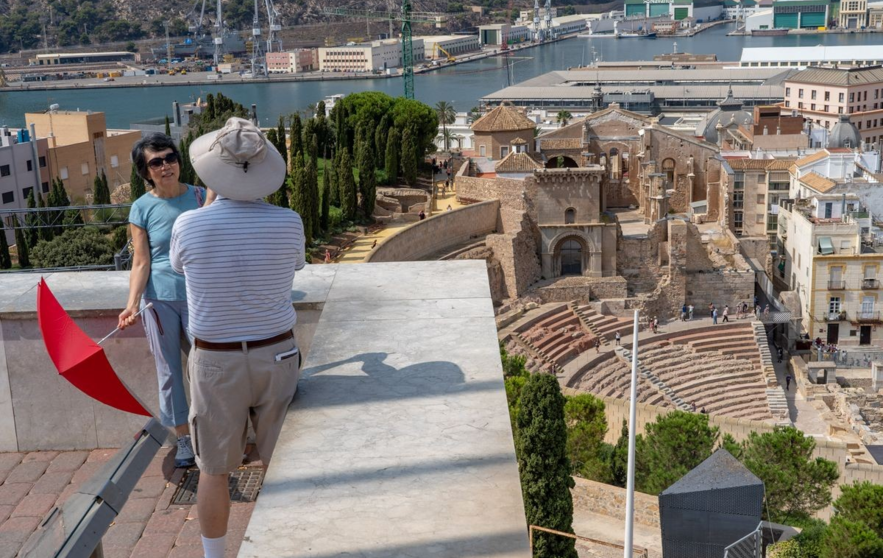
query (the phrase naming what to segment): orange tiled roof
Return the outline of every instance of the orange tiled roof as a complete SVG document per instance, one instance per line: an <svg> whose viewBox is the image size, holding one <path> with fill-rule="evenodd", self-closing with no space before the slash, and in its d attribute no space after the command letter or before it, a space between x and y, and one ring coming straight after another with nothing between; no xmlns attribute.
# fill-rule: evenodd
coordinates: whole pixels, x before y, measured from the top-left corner
<svg viewBox="0 0 883 558"><path fill-rule="evenodd" d="M820 193L825 193L834 188L837 184L836 182L825 177L815 172L813 172L800 178L800 182L815 190Z"/></svg>
<svg viewBox="0 0 883 558"><path fill-rule="evenodd" d="M473 123L471 129L475 132L499 132L510 131L531 130L535 129L536 124L525 116L522 111L508 104L501 104L489 112Z"/></svg>
<svg viewBox="0 0 883 558"><path fill-rule="evenodd" d="M797 160L795 164L799 167L819 161L829 156L828 150L821 150L811 155L806 156Z"/></svg>
<svg viewBox="0 0 883 558"><path fill-rule="evenodd" d="M522 152L511 152L504 158L495 164L495 169L497 173L504 172L530 172L544 168L543 164L533 158L530 154Z"/></svg>

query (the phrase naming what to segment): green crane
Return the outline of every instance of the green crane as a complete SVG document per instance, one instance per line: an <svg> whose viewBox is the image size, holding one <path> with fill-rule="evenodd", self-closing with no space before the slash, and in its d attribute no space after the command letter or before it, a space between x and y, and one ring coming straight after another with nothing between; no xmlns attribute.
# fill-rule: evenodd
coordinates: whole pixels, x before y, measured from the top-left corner
<svg viewBox="0 0 883 558"><path fill-rule="evenodd" d="M413 51L411 21L411 5L410 0L402 0L401 14L402 18L401 36L402 44L402 57L404 89L404 96L408 99L414 99L414 82L413 59Z"/></svg>
<svg viewBox="0 0 883 558"><path fill-rule="evenodd" d="M327 15L350 17L369 20L371 19L392 21L396 20L402 22L401 31L404 92L405 98L414 99L414 71L413 64L412 23L431 23L439 27L447 19L448 14L437 12L412 12L411 0L402 0L401 13L397 15L392 12L377 12L369 10L358 10L342 8L326 8L322 11Z"/></svg>

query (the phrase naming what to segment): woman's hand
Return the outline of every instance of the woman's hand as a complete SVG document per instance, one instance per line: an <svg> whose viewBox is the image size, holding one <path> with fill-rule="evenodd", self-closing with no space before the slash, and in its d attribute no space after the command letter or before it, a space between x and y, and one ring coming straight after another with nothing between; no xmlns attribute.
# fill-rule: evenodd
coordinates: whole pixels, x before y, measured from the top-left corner
<svg viewBox="0 0 883 558"><path fill-rule="evenodd" d="M139 309L136 307L127 307L119 316L118 326L120 330L123 330L137 322L138 318L136 315Z"/></svg>

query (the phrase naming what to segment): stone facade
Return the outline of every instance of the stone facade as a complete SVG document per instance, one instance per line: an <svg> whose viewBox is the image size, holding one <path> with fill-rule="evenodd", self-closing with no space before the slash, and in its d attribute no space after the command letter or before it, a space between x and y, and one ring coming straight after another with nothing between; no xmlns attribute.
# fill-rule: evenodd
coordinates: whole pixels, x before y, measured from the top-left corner
<svg viewBox="0 0 883 558"><path fill-rule="evenodd" d="M692 202L708 200L708 219L718 220L721 200L722 163L718 148L713 144L684 135L657 124L655 119L624 110L615 105L559 129L537 137L538 150L549 160L560 155L572 158L582 166L598 163L606 168L602 185L605 207L626 207L634 205L643 208L649 221L652 198L656 193L651 188L653 174L663 178L664 190L670 190L668 208L676 212L687 212Z"/></svg>
<svg viewBox="0 0 883 558"><path fill-rule="evenodd" d="M574 510L595 513L618 519L625 517L626 507L626 489L585 479L578 477L574 477L575 485L571 490ZM634 519L636 523L651 527L660 528L658 497L636 492L634 496Z"/></svg>
<svg viewBox="0 0 883 558"><path fill-rule="evenodd" d="M520 146L525 148L525 151L532 153L533 149L534 135L533 130L520 130L516 131L492 132L474 132L473 135L474 152L480 156L484 156L494 160L500 160ZM515 142L515 140L521 140L526 143Z"/></svg>

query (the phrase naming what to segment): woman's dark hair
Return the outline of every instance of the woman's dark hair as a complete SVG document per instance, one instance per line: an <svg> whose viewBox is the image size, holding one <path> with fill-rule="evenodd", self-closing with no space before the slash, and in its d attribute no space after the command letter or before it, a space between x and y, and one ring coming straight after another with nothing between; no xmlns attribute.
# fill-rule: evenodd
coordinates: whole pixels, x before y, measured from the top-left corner
<svg viewBox="0 0 883 558"><path fill-rule="evenodd" d="M132 151L132 160L140 176L153 187L156 187L149 175L145 153L146 149L155 152L159 152L170 149L180 158L180 153L172 138L162 133L157 132L147 135L134 144Z"/></svg>

